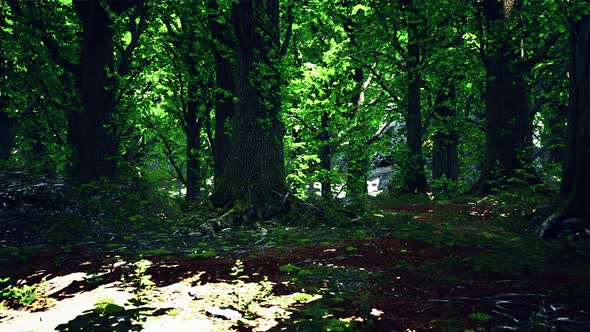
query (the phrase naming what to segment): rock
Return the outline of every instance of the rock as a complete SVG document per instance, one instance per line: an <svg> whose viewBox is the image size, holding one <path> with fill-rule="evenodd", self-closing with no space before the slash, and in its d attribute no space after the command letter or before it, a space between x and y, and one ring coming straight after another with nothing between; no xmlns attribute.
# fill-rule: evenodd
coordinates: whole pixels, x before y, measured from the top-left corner
<svg viewBox="0 0 590 332"><path fill-rule="evenodd" d="M231 308L227 307L211 307L206 310L207 315L215 318L219 318L227 320L237 320L242 318L242 314L235 310Z"/></svg>

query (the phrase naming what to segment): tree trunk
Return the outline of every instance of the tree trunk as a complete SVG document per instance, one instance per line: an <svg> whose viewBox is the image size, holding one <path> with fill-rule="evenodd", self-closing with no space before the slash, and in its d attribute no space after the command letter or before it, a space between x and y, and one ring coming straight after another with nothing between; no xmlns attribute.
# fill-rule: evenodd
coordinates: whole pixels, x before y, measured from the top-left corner
<svg viewBox="0 0 590 332"><path fill-rule="evenodd" d="M567 155L563 171L562 196L567 199L562 214L562 218L590 218L590 173L587 169L590 169L590 64L588 60L590 56L590 15L584 15L575 25L572 33L571 42L570 100L570 104L567 131Z"/></svg>
<svg viewBox="0 0 590 332"><path fill-rule="evenodd" d="M433 179L439 179L443 177L452 180L458 180L458 134L453 127L452 121L456 116L456 112L448 103L454 99L454 88L444 93L440 93L436 98L435 107L434 111L439 122L437 127L439 131L434 135L433 160L432 171Z"/></svg>
<svg viewBox="0 0 590 332"><path fill-rule="evenodd" d="M227 26L219 23L215 18L221 14L216 13L218 10L217 0L211 0L208 7L214 12L209 17L209 23L215 45L213 50L215 65L216 86L221 92L216 96L215 113L215 135L213 144L214 156L214 184L216 189L218 185L223 173L230 146L232 118L234 113L234 106L235 86L233 70L234 67L229 55L229 50L234 50L236 46L231 33Z"/></svg>
<svg viewBox="0 0 590 332"><path fill-rule="evenodd" d="M347 169L348 176L347 181L347 191L351 198L358 203L362 203L368 192L367 187L367 175L369 162L364 141L357 139L351 139L347 151L349 158ZM355 83L355 88L358 92L353 95L351 101L353 108L348 120L351 120L355 116L359 117L360 109L361 105L364 101L363 85L365 78L365 74L361 68L355 68L353 79ZM351 32L350 36L352 45L357 47L355 36Z"/></svg>
<svg viewBox="0 0 590 332"><path fill-rule="evenodd" d="M427 185L424 170L424 160L422 154L422 138L423 130L421 122L421 110L420 93L421 77L419 72L420 48L418 37L418 27L413 23L409 23L408 30L408 54L407 69L408 73L407 100L406 126L407 134L407 144L410 155L404 170L405 176L405 186L408 191L412 193L425 193L427 189Z"/></svg>
<svg viewBox="0 0 590 332"><path fill-rule="evenodd" d="M7 114L1 110L5 105L4 96L0 95L0 155L0 159L9 159L11 151L14 144L15 135L14 124L14 120Z"/></svg>
<svg viewBox="0 0 590 332"><path fill-rule="evenodd" d="M511 33L502 2L497 0L486 0L484 4L484 13L488 24L487 29L489 37L484 60L484 64L486 71L486 148L487 152L481 176L474 189L481 193L489 193L494 186L504 184L509 179L518 177L517 170L523 167L522 162L526 148L530 146L532 137L532 124L528 115L528 99L526 82L522 73L516 68L518 51L511 41Z"/></svg>
<svg viewBox="0 0 590 332"><path fill-rule="evenodd" d="M332 188L330 176L330 172L332 168L331 157L330 134L328 130L329 122L329 115L327 111L323 111L321 119L321 126L322 130L318 138L321 143L319 151L320 166L323 173L324 173L321 180L321 194L324 199L332 199Z"/></svg>
<svg viewBox="0 0 590 332"><path fill-rule="evenodd" d="M8 105L9 101L9 97L5 95L1 90L0 92L0 159L5 159L9 158L14 142L15 136L14 123L15 121L4 111ZM6 80L7 78L6 72L8 67L8 63L6 60L6 53L2 52L2 57L0 57L0 80ZM2 82L4 87L7 82Z"/></svg>
<svg viewBox="0 0 590 332"><path fill-rule="evenodd" d="M238 101L233 121L233 133L231 151L228 156L223 174L212 198L214 204L219 206L238 201L261 207L268 206L282 200L287 191L285 176L283 148L283 128L279 118L280 102L279 90L281 77L279 69L279 5L277 0L242 0L233 7L234 28L237 38L237 70L235 84Z"/></svg>
<svg viewBox="0 0 590 332"><path fill-rule="evenodd" d="M189 86L189 99L186 119L187 123L186 139L187 141L187 161L186 186L187 190L186 197L187 202L192 203L199 201L201 196L202 174L200 155L201 155L201 142L200 135L202 123L199 118L198 109L199 105L196 99L195 86Z"/></svg>
<svg viewBox="0 0 590 332"><path fill-rule="evenodd" d="M587 60L590 56L590 15L584 15L572 27L570 42L570 89L567 130L566 149L566 158L563 168L563 178L561 190L562 208L560 212L548 218L539 229L539 235L545 238L554 237L561 231L566 229L585 232L584 229L590 229L590 174L588 170L590 166L590 64Z"/></svg>
<svg viewBox="0 0 590 332"><path fill-rule="evenodd" d="M199 69L195 60L197 41L195 37L195 23L193 17L184 17L181 19L182 31L182 40L184 52L183 58L187 68L186 74L187 90L186 104L183 108L184 120L186 124L185 130L186 142L186 158L187 162L186 175L186 199L187 203L197 203L200 199L204 171L201 165L201 129L204 117L200 109L200 105L207 102L204 100L199 100L199 92L206 88L199 81Z"/></svg>
<svg viewBox="0 0 590 332"><path fill-rule="evenodd" d="M69 120L69 142L73 145L76 159L72 174L83 182L95 180L101 177L110 177L116 174L117 168L117 160L118 144L111 134L112 130L108 128L110 117L115 111L115 97L112 80L108 76L107 70L113 70L113 35L112 22L107 12L99 0L92 0L82 1L75 1L75 7L83 27L80 61L80 69L78 85L82 101L83 111L79 112L71 112Z"/></svg>

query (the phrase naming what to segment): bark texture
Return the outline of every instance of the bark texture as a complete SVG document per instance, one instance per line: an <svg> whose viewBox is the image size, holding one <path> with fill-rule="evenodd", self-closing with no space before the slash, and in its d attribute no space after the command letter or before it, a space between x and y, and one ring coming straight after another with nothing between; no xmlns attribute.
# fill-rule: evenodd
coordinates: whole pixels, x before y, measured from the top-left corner
<svg viewBox="0 0 590 332"><path fill-rule="evenodd" d="M114 113L116 101L114 92L112 88L113 81L108 77L107 70L113 70L114 59L113 55L114 51L112 21L100 0L74 1L76 11L82 23L82 35L78 84L82 102L83 112L71 112L69 119L69 128L68 134L69 142L74 148L76 161L72 170L73 175L84 182L94 180L104 176L110 177L115 175L117 168L117 159L118 145L108 128L110 116Z"/></svg>
<svg viewBox="0 0 590 332"><path fill-rule="evenodd" d="M562 210L546 219L537 232L541 237L548 238L554 237L564 230L569 230L575 232L586 232L590 227L590 172L587 171L590 167L590 64L587 60L590 56L590 15L585 15L572 26L570 41L570 89L567 130L566 149L566 158L563 168L563 177L561 189Z"/></svg>
<svg viewBox="0 0 590 332"><path fill-rule="evenodd" d="M585 15L575 25L572 32L571 43L570 99L570 104L567 131L567 156L564 164L563 181L561 190L562 196L567 199L562 214L563 219L574 218L590 218L590 160L590 61L590 15Z"/></svg>
<svg viewBox="0 0 590 332"><path fill-rule="evenodd" d="M458 134L454 128L452 122L456 115L455 109L450 105L454 98L454 88L441 93L437 96L434 110L439 124L438 129L434 136L434 143L432 161L432 171L433 179L439 179L443 177L452 180L458 180Z"/></svg>
<svg viewBox="0 0 590 332"><path fill-rule="evenodd" d="M329 173L332 170L331 153L330 134L328 129L329 123L329 115L327 111L323 111L321 119L321 131L318 138L321 143L319 150L320 167L325 174L321 181L321 196L325 199L332 199L332 187L330 178Z"/></svg>
<svg viewBox="0 0 590 332"><path fill-rule="evenodd" d="M218 5L216 0L211 0L208 5L212 12L209 17L209 23L214 43L213 52L215 64L215 71L216 85L220 92L216 95L215 114L215 135L213 144L214 162L214 182L216 188L222 176L230 147L232 120L234 109L235 85L233 68L234 68L231 58L231 53L236 47L232 31L225 25L219 23L216 18L220 15Z"/></svg>
<svg viewBox="0 0 590 332"><path fill-rule="evenodd" d="M213 203L219 206L238 201L259 206L268 206L282 200L287 191L285 176L283 148L283 128L279 118L280 102L279 90L281 77L279 70L279 32L278 28L279 12L278 0L242 0L233 7L234 28L237 39L237 68L235 84L238 101L233 121L233 133L231 150L228 156L223 174L213 196Z"/></svg>
<svg viewBox="0 0 590 332"><path fill-rule="evenodd" d="M522 167L522 160L527 160L524 155L531 142L532 128L531 119L528 112L529 104L527 87L522 66L518 62L519 46L512 41L511 31L508 20L510 13L504 5L504 1L494 0L484 0L483 5L483 11L486 23L486 30L488 35L485 54L483 59L486 72L486 156L481 176L474 189L482 193L489 193L493 186L501 184L505 180L517 177L517 170Z"/></svg>
<svg viewBox="0 0 590 332"><path fill-rule="evenodd" d="M407 93L407 103L406 122L407 138L406 142L410 154L407 161L404 172L406 190L413 193L424 193L428 190L424 170L424 159L422 154L423 132L421 117L421 100L420 95L421 77L419 72L420 54L420 46L418 32L418 27L415 23L415 11L412 4L409 10L409 14L412 18L408 23L408 45L407 76L408 80Z"/></svg>

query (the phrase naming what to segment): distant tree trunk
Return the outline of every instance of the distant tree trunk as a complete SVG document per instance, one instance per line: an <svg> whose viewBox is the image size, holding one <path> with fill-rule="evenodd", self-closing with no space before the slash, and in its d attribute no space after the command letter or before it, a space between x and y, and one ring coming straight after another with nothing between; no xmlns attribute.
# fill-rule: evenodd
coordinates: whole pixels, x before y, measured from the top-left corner
<svg viewBox="0 0 590 332"><path fill-rule="evenodd" d="M408 191L414 193L425 193L427 189L427 185L424 170L424 161L422 153L423 134L423 130L421 122L421 108L420 95L421 77L419 72L420 48L418 32L418 26L414 23L410 22L408 25L408 50L407 73L408 78L407 95L407 111L406 116L407 144L410 154L409 159L405 165L405 186Z"/></svg>
<svg viewBox="0 0 590 332"><path fill-rule="evenodd" d="M181 35L184 53L183 58L187 68L186 74L187 90L186 104L183 110L184 120L186 124L185 130L186 142L186 158L187 162L186 175L186 199L187 203L194 203L200 200L204 171L201 165L201 129L204 117L199 107L207 102L199 98L199 92L206 88L199 81L199 69L195 60L195 55L197 51L195 47L198 41L194 38L195 30L195 23L193 17L183 17L181 20L182 33Z"/></svg>
<svg viewBox="0 0 590 332"><path fill-rule="evenodd" d="M189 85L188 100L189 98L186 116L187 126L186 131L187 147L187 166L186 185L187 191L186 198L188 203L200 201L201 187L203 181L202 177L203 171L201 165L201 135L200 137L202 122L199 116L199 105L196 94L197 88L196 84Z"/></svg>
<svg viewBox="0 0 590 332"><path fill-rule="evenodd" d="M351 198L361 204L367 193L367 176L369 161L364 141L357 139L352 139L348 148L349 160L347 166L348 177L347 180L347 188ZM351 118L356 115L359 118L360 108L364 100L363 84L365 80L365 74L361 68L356 68L354 72L354 78L355 86L358 92L353 95L351 101L354 111L349 118ZM352 44L356 46L356 42ZM353 39L351 36L351 43Z"/></svg>
<svg viewBox="0 0 590 332"><path fill-rule="evenodd" d="M232 118L234 113L234 107L235 85L233 69L234 67L229 54L236 46L231 32L228 26L219 23L216 19L217 16L222 15L217 13L218 7L217 0L211 0L208 7L214 12L209 17L209 23L215 45L213 51L215 63L216 81L217 88L222 92L216 97L217 101L215 107L215 135L213 144L214 160L214 184L216 189L223 173L230 146Z"/></svg>
<svg viewBox="0 0 590 332"><path fill-rule="evenodd" d="M6 108L9 102L9 97L5 95L1 90L0 93L0 159L4 159L9 158L12 148L14 144L15 134L14 126L15 122L5 111ZM6 73L8 64L6 60L6 56L5 52L1 52L0 63L0 80L6 80ZM3 87L7 82L2 82Z"/></svg>
<svg viewBox="0 0 590 332"><path fill-rule="evenodd" d="M570 42L570 91L568 115L566 147L566 158L563 168L563 177L561 189L562 208L559 213L547 219L541 227L540 235L544 237L554 237L561 229L568 228L578 229L583 227L590 228L590 173L587 169L590 169L590 63L588 59L590 55L590 15L585 14L572 27Z"/></svg>
<svg viewBox="0 0 590 332"><path fill-rule="evenodd" d="M14 144L14 121L5 111L6 108L9 102L9 98L0 90L0 159L5 159L10 157L10 153ZM1 57L0 58L0 80L6 80L6 72L8 67L8 63L6 60L6 52L0 52ZM2 82L3 87L8 82Z"/></svg>
<svg viewBox="0 0 590 332"><path fill-rule="evenodd" d="M508 179L517 177L517 170L523 167L521 154L530 146L532 137L532 124L528 115L528 103L527 86L522 72L516 67L518 50L511 40L511 32L508 26L507 17L509 13L505 7L503 1L495 0L485 0L483 4L487 27L488 37L484 64L486 72L486 155L481 176L474 189L481 193L489 193L493 186L499 184Z"/></svg>
<svg viewBox="0 0 590 332"><path fill-rule="evenodd" d="M15 135L14 134L14 120L10 116L0 109L0 159L6 159L10 157L10 153L14 144ZM4 96L0 95L0 108L4 108L5 102Z"/></svg>
<svg viewBox="0 0 590 332"><path fill-rule="evenodd" d="M439 179L443 177L452 180L458 180L458 134L453 127L452 120L457 116L454 108L449 105L453 100L455 96L455 90L451 87L448 91L437 95L434 108L435 113L438 121L440 121L437 131L434 136L434 142L432 162L432 171L433 179Z"/></svg>
<svg viewBox="0 0 590 332"><path fill-rule="evenodd" d="M238 101L233 121L234 125L231 150L228 156L223 174L212 198L214 204L221 205L239 201L261 207L269 207L282 200L287 191L285 176L283 148L283 128L279 118L280 102L279 90L281 77L279 67L279 5L277 0L240 0L233 8L234 29L237 37L237 70L235 84Z"/></svg>
<svg viewBox="0 0 590 332"><path fill-rule="evenodd" d="M111 134L111 130L108 128L110 117L114 112L116 102L111 80L108 76L108 71L113 71L114 53L112 20L99 0L91 0L83 1L74 1L75 8L82 23L82 38L80 60L80 69L78 85L82 101L83 111L70 113L69 133L69 141L74 148L76 159L72 174L83 182L95 180L101 177L110 177L115 175L117 171L117 160L118 144Z"/></svg>
<svg viewBox="0 0 590 332"><path fill-rule="evenodd" d="M563 170L563 179L561 191L562 196L567 200L562 213L563 218L590 217L590 159L590 61L590 15L584 15L575 25L572 32L571 43L570 99L570 103L567 130L567 154Z"/></svg>
<svg viewBox="0 0 590 332"><path fill-rule="evenodd" d="M550 135L550 139L552 142L549 148L549 161L561 164L565 162L566 149L565 151L566 122L568 111L566 103L552 103L550 107L554 110L544 122L549 127Z"/></svg>
<svg viewBox="0 0 590 332"><path fill-rule="evenodd" d="M330 134L328 130L329 122L329 115L327 111L323 111L321 119L321 132L318 138L321 144L319 151L320 166L323 172L325 173L323 178L321 180L321 194L324 199L328 199L332 198L332 189L331 180L329 174L332 168L331 157Z"/></svg>

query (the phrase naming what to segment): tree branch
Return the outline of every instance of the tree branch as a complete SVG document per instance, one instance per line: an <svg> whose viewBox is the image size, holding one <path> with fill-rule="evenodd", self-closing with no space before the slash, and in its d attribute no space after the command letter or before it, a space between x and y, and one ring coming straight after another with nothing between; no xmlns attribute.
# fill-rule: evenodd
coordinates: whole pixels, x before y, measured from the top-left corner
<svg viewBox="0 0 590 332"><path fill-rule="evenodd" d="M79 72L79 66L69 61L63 57L57 42L46 33L40 33L40 39L49 52L50 59L65 70L77 76ZM17 0L5 0L15 15L26 21L36 30L45 31L47 30L42 20L38 19L33 19L25 16L25 15Z"/></svg>
<svg viewBox="0 0 590 332"><path fill-rule="evenodd" d="M516 67L521 73L530 71L536 64L545 59L548 53L558 40L560 35L556 33L551 35L546 39L544 44L536 51L532 57L526 60L520 62L516 64Z"/></svg>
<svg viewBox="0 0 590 332"><path fill-rule="evenodd" d="M287 11L287 15L288 25L284 40L281 46L280 53L279 52L280 57L282 57L286 55L292 34L292 28L294 19L293 10L293 4L292 4L288 7Z"/></svg>

